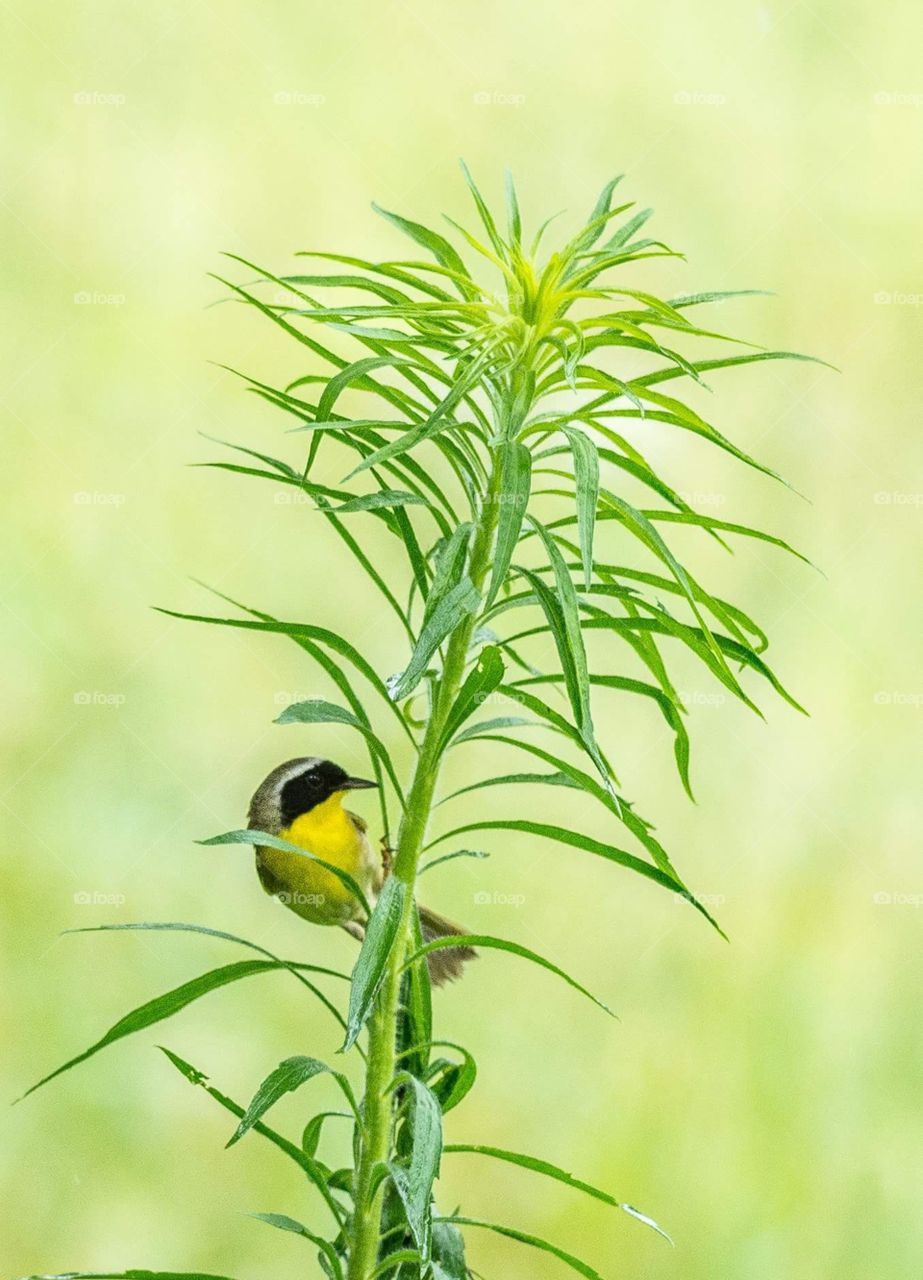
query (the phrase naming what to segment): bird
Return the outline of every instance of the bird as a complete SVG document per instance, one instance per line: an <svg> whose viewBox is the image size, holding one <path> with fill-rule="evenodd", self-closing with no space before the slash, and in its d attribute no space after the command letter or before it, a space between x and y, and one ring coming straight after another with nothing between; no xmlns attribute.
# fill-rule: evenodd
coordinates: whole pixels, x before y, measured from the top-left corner
<svg viewBox="0 0 923 1280"><path fill-rule="evenodd" d="M267 775L250 800L247 829L275 836L344 871L356 881L372 908L390 869L390 853L384 844L378 853L369 838L367 821L343 807L344 798L351 792L377 787L378 783L351 775L337 763L318 757L298 757L282 763ZM261 844L255 837L256 870L263 889L309 923L340 927L362 942L367 924L366 909L341 879L307 856ZM460 977L465 963L477 955L472 947L461 945L428 953L427 960L431 982L436 986ZM421 905L418 909L423 940L428 942L441 937L465 935L468 931Z"/></svg>

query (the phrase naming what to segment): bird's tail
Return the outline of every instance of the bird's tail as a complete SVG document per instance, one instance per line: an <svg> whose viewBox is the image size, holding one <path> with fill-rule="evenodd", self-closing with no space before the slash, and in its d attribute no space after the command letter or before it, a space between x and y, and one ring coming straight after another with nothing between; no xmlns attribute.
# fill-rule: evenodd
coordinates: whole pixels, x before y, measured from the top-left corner
<svg viewBox="0 0 923 1280"><path fill-rule="evenodd" d="M434 986L440 986L449 981L454 981L461 977L465 963L475 958L477 954L472 947L464 945L432 951L427 957L430 979ZM440 938L467 934L468 930L442 917L425 907L419 906L419 912L421 931L424 943Z"/></svg>

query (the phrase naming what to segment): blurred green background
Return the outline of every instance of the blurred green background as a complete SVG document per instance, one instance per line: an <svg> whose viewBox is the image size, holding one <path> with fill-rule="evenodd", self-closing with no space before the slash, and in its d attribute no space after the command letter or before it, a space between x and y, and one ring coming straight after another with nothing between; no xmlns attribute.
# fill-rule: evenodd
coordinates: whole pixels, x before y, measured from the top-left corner
<svg viewBox="0 0 923 1280"><path fill-rule="evenodd" d="M608 704L601 731L625 782L694 887L711 898L731 945L670 896L588 856L495 836L490 863L453 862L426 886L436 908L541 948L614 1004L622 1021L610 1024L564 987L505 956L485 957L437 1002L440 1031L471 1046L481 1065L480 1085L449 1121L450 1137L540 1152L655 1215L676 1237L676 1251L632 1220L535 1177L465 1156L445 1159L439 1201L547 1235L625 1280L904 1280L921 1266L920 779L923 459L919 419L921 119L919 6L845 3L466 3L40 3L3 5L5 140L2 192L6 328L2 393L8 529L2 541L5 675L2 912L4 1096L11 1098L143 1000L238 953L202 938L59 937L60 930L114 920L184 919L240 932L291 956L349 965L355 944L340 934L313 932L258 892L247 850L202 850L194 840L239 825L251 790L277 760L306 751L359 760L357 743L339 733L272 726L281 704L328 688L291 644L167 620L151 604L210 611L193 575L277 616L339 624L385 674L400 667L404 651L321 523L260 485L185 465L215 454L197 432L276 447L286 424L210 361L282 378L309 371L311 364L244 308L213 307L224 249L287 269L301 247L403 257L405 246L369 209L370 198L424 220L468 213L455 159L462 153L494 198L510 164L532 225L561 207L584 214L607 177L624 169L626 197L657 206L656 232L689 254L689 263L633 268L631 283L665 293L762 286L779 296L727 304L713 321L760 341L824 355L843 372L782 363L715 377L714 421L810 495L810 504L693 440L663 437L655 453L673 483L704 510L784 533L826 570L826 579L753 543L731 557L698 556L710 586L747 606L770 631L777 669L813 713L807 720L761 694L768 725L729 704L689 669L695 808L681 794L664 726L624 701ZM333 1054L333 1029L283 974L232 987L148 1035L125 1042L1 1117L2 1274L147 1267L287 1279L316 1273L311 1249L244 1216L266 1210L322 1221L288 1162L254 1137L225 1153L229 1117L179 1077L153 1046L168 1044L240 1099L287 1053ZM556 1262L472 1232L469 1258L486 1275L562 1275ZM322 1081L277 1108L289 1133L328 1090ZM559 799L519 792L507 802L585 822Z"/></svg>

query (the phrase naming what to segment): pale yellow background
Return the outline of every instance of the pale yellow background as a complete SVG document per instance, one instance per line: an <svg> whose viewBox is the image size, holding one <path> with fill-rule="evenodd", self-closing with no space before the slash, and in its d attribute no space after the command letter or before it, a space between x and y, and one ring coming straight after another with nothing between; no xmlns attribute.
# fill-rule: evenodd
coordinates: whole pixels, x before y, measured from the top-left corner
<svg viewBox="0 0 923 1280"><path fill-rule="evenodd" d="M582 214L613 171L690 262L632 270L632 283L670 292L760 286L779 296L726 305L710 317L756 339L825 355L843 372L777 364L715 376L714 420L809 494L811 505L693 441L664 436L651 448L673 483L714 515L762 523L804 547L828 577L746 543L732 559L678 538L714 586L749 606L772 633L776 666L813 712L809 721L762 695L767 725L730 704L682 661L679 678L690 699L698 808L685 801L672 770L669 736L650 711L613 701L601 721L626 787L732 936L728 947L670 896L586 855L494 836L490 864L452 863L427 886L435 904L477 929L508 934L566 964L619 1010L612 1024L562 986L507 956L482 957L464 984L438 997L439 1032L468 1043L482 1064L478 1088L447 1123L452 1139L490 1141L546 1155L656 1215L677 1237L676 1252L630 1219L544 1180L469 1157L446 1158L439 1202L551 1236L618 1280L907 1280L923 1262L920 989L921 672L920 151L923 110L919 7L912 3L402 3L4 3L3 301L4 535L3 1096L10 1099L141 1001L239 953L201 938L57 937L62 929L113 920L185 919L238 931L299 958L351 963L350 939L309 930L257 891L247 850L201 850L193 840L240 824L250 790L277 760L307 749L362 764L358 744L337 731L272 727L286 698L328 691L293 645L170 621L149 607L211 608L193 575L276 615L339 625L387 675L406 655L320 519L255 483L185 466L216 451L197 431L280 449L284 422L208 361L284 379L313 367L255 316L213 302L224 249L286 269L300 247L401 255L405 247L368 209L371 198L425 220L468 212L455 161L463 153L493 199L511 164L531 223L562 207ZM1 1274L139 1267L210 1270L249 1280L317 1275L312 1249L243 1216L269 1210L323 1223L292 1165L254 1136L225 1154L230 1118L176 1075L153 1045L170 1045L240 1099L287 1053L334 1054L333 1028L284 975L242 983L65 1077L2 1118ZM472 1232L469 1258L485 1276L557 1277L559 1263ZM524 807L607 833L566 796L521 791L484 800L484 813ZM332 1094L322 1080L276 1109L287 1133Z"/></svg>

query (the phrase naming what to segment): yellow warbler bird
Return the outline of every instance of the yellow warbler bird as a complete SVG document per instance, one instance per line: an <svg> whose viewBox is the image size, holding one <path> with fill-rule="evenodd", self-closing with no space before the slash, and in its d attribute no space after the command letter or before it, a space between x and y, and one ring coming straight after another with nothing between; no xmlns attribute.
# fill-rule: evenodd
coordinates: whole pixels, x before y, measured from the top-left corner
<svg viewBox="0 0 923 1280"><path fill-rule="evenodd" d="M352 776L332 761L304 756L282 763L265 778L251 799L247 829L273 835L342 870L355 880L373 907L388 870L384 853L376 853L367 835L368 824L361 817L344 808L343 801L348 792L377 787L377 783ZM263 889L304 919L314 924L340 926L362 941L367 921L363 906L338 877L307 856L255 843L257 872ZM427 958L431 979L435 986L460 976L465 962L476 956L472 947L460 946L432 952ZM424 941L468 932L421 905L418 912Z"/></svg>

